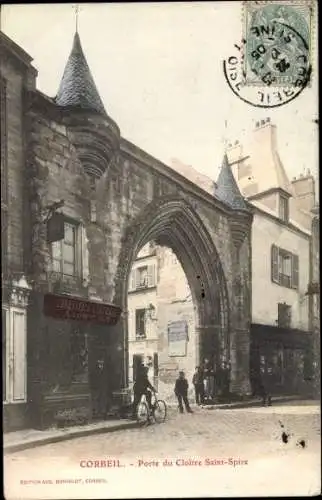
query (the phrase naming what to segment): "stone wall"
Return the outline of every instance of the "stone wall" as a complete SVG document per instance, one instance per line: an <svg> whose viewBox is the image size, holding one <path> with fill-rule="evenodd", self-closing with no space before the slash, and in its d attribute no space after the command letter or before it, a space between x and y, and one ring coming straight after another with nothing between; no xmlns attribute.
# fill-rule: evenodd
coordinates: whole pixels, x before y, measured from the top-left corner
<svg viewBox="0 0 322 500"><path fill-rule="evenodd" d="M191 241L191 247L199 261L192 262L187 243L181 254L192 292L197 297L198 323L206 321L208 325L196 324L196 329L206 326L207 328L218 328L214 317L212 297L219 293L225 312L224 313L228 336L230 305L234 303L233 277L236 270L233 263L230 221L233 215L222 203L132 144L121 138L120 149L117 149L117 140L111 139L107 134L114 133L105 118L67 114L55 106L52 101L38 93L29 93L28 132L30 134L26 168L28 173L31 237L29 243L31 267L28 274L35 281L35 287L48 289L47 274L50 268L50 249L46 242L46 226L42 222L47 205L64 198L64 207L60 210L67 216L79 222L84 227L85 239L82 244L86 246L89 270L88 283L83 286L105 302L114 302L126 308L127 281L133 260L140 246L148 242L141 239L148 227L152 238L153 229L162 214L166 228L174 216L166 216L167 203L177 203L188 208L192 216L188 217L191 228L183 227ZM95 181L95 189L92 188L86 172L85 157L87 162L92 158L95 159L96 149L100 159L102 138L106 132L108 145L115 140L113 155L107 147L107 153L111 157L99 160L107 164L103 175ZM119 322L115 334L119 342L127 344L126 317ZM81 128L82 145L77 142L78 129ZM173 238L167 229L169 247ZM178 242L181 234L176 235Z"/></svg>
<svg viewBox="0 0 322 500"><path fill-rule="evenodd" d="M25 139L24 126L24 89L27 84L29 69L18 63L13 59L2 53L1 60L1 76L4 80L5 88L5 92L2 113L6 112L5 129L3 132L6 137L6 144L1 144L6 152L6 159L3 164L7 171L2 173L6 177L7 183L6 190L7 200L2 199L2 204L6 204L8 216L7 234L8 242L7 254L9 273L19 273L23 272L24 263L23 242L24 203L25 196L24 189L24 178L25 164L24 143Z"/></svg>

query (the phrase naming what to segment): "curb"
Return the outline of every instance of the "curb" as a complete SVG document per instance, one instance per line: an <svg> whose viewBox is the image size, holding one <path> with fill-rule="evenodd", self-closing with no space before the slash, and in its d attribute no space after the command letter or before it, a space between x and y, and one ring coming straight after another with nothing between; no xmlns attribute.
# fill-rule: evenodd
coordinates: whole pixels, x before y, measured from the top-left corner
<svg viewBox="0 0 322 500"><path fill-rule="evenodd" d="M116 431L129 429L134 428L142 427L142 424L137 422L127 422L114 425L110 427L102 427L94 429L85 429L77 431L70 433L63 434L56 436L45 437L42 439L37 439L30 441L17 443L15 444L4 446L3 449L4 454L9 454L24 450L35 448L37 447L73 439L76 438L90 436L88 435L102 434Z"/></svg>
<svg viewBox="0 0 322 500"><path fill-rule="evenodd" d="M258 407L262 407L264 406L261 400L254 401L244 401L234 403L230 403L205 406L201 408L211 410L216 409L233 409ZM272 398L270 406L282 403L285 403L295 401L304 401L303 397L299 397L293 396L294 397L276 398L277 399Z"/></svg>

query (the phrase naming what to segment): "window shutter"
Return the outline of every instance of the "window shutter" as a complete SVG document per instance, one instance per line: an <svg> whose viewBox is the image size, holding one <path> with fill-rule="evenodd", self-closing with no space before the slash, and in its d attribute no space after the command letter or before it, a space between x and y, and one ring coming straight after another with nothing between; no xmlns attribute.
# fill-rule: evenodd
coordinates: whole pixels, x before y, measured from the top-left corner
<svg viewBox="0 0 322 500"><path fill-rule="evenodd" d="M279 281L279 277L278 258L278 247L274 245L272 245L271 250L271 278L273 282L278 283Z"/></svg>
<svg viewBox="0 0 322 500"><path fill-rule="evenodd" d="M155 286L155 267L154 265L150 265L149 267L148 265L148 286L151 287Z"/></svg>
<svg viewBox="0 0 322 500"><path fill-rule="evenodd" d="M158 361L158 353L154 353L153 356L153 361L154 373L154 377L158 377L159 370Z"/></svg>
<svg viewBox="0 0 322 500"><path fill-rule="evenodd" d="M133 269L130 273L129 286L129 291L131 291L135 289L135 272Z"/></svg>
<svg viewBox="0 0 322 500"><path fill-rule="evenodd" d="M135 288L139 288L140 284L140 273L138 269L137 269L134 271L135 275Z"/></svg>
<svg viewBox="0 0 322 500"><path fill-rule="evenodd" d="M299 285L299 259L297 255L292 254L292 288L296 288L297 289Z"/></svg>
<svg viewBox="0 0 322 500"><path fill-rule="evenodd" d="M291 328L292 318L292 310L291 306L288 306L287 309L286 313L287 319L287 327L290 328Z"/></svg>

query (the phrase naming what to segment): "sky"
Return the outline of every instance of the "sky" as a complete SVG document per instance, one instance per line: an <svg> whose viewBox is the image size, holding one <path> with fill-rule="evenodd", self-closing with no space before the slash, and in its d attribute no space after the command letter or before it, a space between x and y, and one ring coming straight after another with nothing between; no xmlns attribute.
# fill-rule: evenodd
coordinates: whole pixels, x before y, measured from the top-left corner
<svg viewBox="0 0 322 500"><path fill-rule="evenodd" d="M80 4L78 29L83 49L106 110L119 125L122 136L167 164L175 157L213 179L217 178L223 155L225 141L243 140L254 128L256 121L269 117L276 126L279 152L289 178L297 176L308 168L316 175L318 171L318 128L313 120L318 118L317 43L313 43L313 78L310 87L305 89L295 100L278 108L258 109L243 102L232 93L223 76L223 60L236 52L232 47L242 39L242 3L236 1L232 2L147 3ZM75 11L72 4L46 4L12 5L2 5L1 30L33 57L33 64L39 72L37 82L38 89L51 97L55 96L70 52L75 31Z"/></svg>

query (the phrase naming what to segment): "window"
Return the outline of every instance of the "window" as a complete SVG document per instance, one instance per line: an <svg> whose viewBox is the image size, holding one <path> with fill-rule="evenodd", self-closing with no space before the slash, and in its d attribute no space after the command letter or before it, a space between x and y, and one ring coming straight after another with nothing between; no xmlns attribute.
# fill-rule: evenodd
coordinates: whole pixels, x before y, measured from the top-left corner
<svg viewBox="0 0 322 500"><path fill-rule="evenodd" d="M289 218L289 200L286 198L282 196L280 196L279 201L279 215L280 219L284 221L284 222L288 222Z"/></svg>
<svg viewBox="0 0 322 500"><path fill-rule="evenodd" d="M299 283L299 260L298 256L276 246L272 244L271 253L271 278L273 282L285 287L290 288L298 289Z"/></svg>
<svg viewBox="0 0 322 500"><path fill-rule="evenodd" d="M137 279L136 286L137 288L146 287L148 286L148 268L149 267L145 266L137 269Z"/></svg>
<svg viewBox="0 0 322 500"><path fill-rule="evenodd" d="M279 303L278 306L278 327L283 328L290 328L291 326L291 306L286 304L287 303Z"/></svg>
<svg viewBox="0 0 322 500"><path fill-rule="evenodd" d="M68 276L75 276L77 273L77 268L76 263L77 257L76 253L77 247L77 226L70 223L65 222L64 230L65 230L64 240L58 241L52 243L52 262L54 271Z"/></svg>
<svg viewBox="0 0 322 500"><path fill-rule="evenodd" d="M131 291L143 289L152 287L156 286L155 271L155 265L149 265L147 266L142 266L132 270L130 280L130 289Z"/></svg>
<svg viewBox="0 0 322 500"><path fill-rule="evenodd" d="M145 326L146 320L146 313L145 309L137 309L136 312L136 338L145 338L146 336Z"/></svg>

